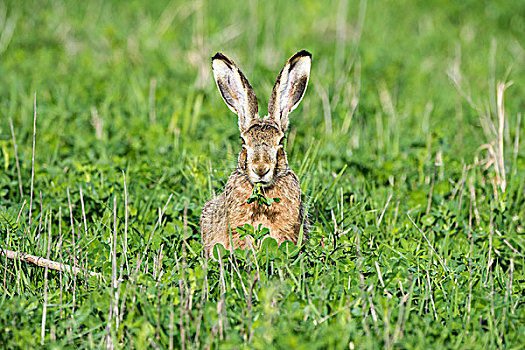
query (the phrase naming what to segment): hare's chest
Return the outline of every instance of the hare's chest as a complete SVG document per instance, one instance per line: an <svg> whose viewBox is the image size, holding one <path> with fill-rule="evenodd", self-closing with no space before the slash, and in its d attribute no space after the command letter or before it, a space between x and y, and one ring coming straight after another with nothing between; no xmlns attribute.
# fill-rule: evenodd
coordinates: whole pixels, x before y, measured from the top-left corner
<svg viewBox="0 0 525 350"><path fill-rule="evenodd" d="M268 198L279 198L279 202L274 202L269 205L256 202L247 203L248 198L252 195L253 186L246 182L237 182L231 186L231 192L227 193L226 207L228 212L227 227L228 236L231 228L232 237L235 245L235 236L238 236L236 228L248 224L258 229L260 225L270 230L270 236L274 238L280 243L286 240L290 240L295 241L295 237L299 227L300 207L300 188L294 181L296 177L291 177L282 178L270 189L266 190L265 196Z"/></svg>
<svg viewBox="0 0 525 350"><path fill-rule="evenodd" d="M250 204L246 203L237 207L231 212L230 221L236 225L232 227L242 226L245 224L250 224L256 228L260 224L270 229L277 227L279 223L284 219L282 211L278 208L276 208L277 204L275 203L270 206L261 205L254 203Z"/></svg>
<svg viewBox="0 0 525 350"><path fill-rule="evenodd" d="M269 206L252 203L253 204L244 204L241 206L235 208L230 217L232 232L233 233L235 228L247 224L252 226L256 229L260 226L270 229L270 236L274 238L279 242L283 241L292 234L294 225L297 220L297 214L293 215L294 210L290 205L291 203L281 201L280 203L273 203Z"/></svg>

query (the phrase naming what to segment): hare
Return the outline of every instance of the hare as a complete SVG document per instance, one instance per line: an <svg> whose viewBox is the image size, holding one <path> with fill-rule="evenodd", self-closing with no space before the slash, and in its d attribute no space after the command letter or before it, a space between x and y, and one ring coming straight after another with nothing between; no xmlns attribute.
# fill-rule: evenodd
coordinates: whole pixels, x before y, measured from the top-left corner
<svg viewBox="0 0 525 350"><path fill-rule="evenodd" d="M204 205L201 216L201 229L204 251L209 254L216 243L221 243L226 249L245 248L248 243L236 233L236 228L247 223L256 228L260 224L270 230L269 236L274 238L280 244L287 240L297 244L301 228L305 237L308 232L308 219L301 198L300 180L289 167L286 153L283 144L289 121L289 115L298 105L304 96L309 78L311 63L311 54L303 49L293 55L286 63L278 76L269 101L268 115L261 119L258 113L258 104L256 96L249 82L233 61L221 53L217 53L212 59L213 74L218 88L224 101L233 113L237 113L242 146L238 159L237 169L232 172L221 194ZM257 183L262 185L267 197L280 199L280 203L274 203L269 206L255 202L248 205L247 201Z"/></svg>

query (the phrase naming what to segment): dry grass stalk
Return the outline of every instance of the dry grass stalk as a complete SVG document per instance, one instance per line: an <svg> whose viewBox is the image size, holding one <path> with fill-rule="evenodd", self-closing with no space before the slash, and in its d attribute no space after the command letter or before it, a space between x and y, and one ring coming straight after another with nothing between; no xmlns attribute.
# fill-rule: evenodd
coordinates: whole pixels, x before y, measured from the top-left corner
<svg viewBox="0 0 525 350"><path fill-rule="evenodd" d="M382 211L381 212L379 219L378 219L376 227L378 227L379 229L380 226L385 213L393 196L391 192L388 196L386 203ZM342 199L341 201L341 205L343 203ZM343 222L343 220L340 221Z"/></svg>
<svg viewBox="0 0 525 350"><path fill-rule="evenodd" d="M85 209L83 195L82 187L80 187L80 194L81 206L82 214L84 225L84 232L86 238L87 236L87 221L85 211Z"/></svg>
<svg viewBox="0 0 525 350"><path fill-rule="evenodd" d="M497 103L498 125L498 133L497 137L498 143L497 152L497 162L501 178L500 178L498 182L502 192L505 192L506 186L506 176L504 160L504 131L505 121L504 98L504 93L506 89L512 85L512 82L505 83L501 82L497 82Z"/></svg>
<svg viewBox="0 0 525 350"><path fill-rule="evenodd" d="M116 328L118 331L119 325L118 305L119 299L119 284L120 284L117 280L117 257L116 253L117 245L117 203L116 196L114 196L113 211L114 222L113 233L113 244L111 249L112 257L112 287L114 294L114 299L112 303L113 315L116 321Z"/></svg>
<svg viewBox="0 0 525 350"><path fill-rule="evenodd" d="M98 111L95 107L91 107L91 117L92 115L91 123L92 125L95 129L95 133L96 139L101 140L103 137L103 122L98 113Z"/></svg>
<svg viewBox="0 0 525 350"><path fill-rule="evenodd" d="M122 170L123 176L124 191L125 197L125 220L124 233L123 252L124 258L121 264L120 271L120 279L122 279L124 261L126 262L126 266L128 274L129 274L129 266L127 256L127 252L128 244L127 245L128 238L128 194L127 189L125 172L123 171Z"/></svg>

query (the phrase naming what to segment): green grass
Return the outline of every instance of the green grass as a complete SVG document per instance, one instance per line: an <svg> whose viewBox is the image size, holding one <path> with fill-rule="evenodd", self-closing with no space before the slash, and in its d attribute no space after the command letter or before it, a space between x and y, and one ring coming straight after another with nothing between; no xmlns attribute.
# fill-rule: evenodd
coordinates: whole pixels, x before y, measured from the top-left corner
<svg viewBox="0 0 525 350"><path fill-rule="evenodd" d="M77 265L102 274L104 279L48 270L24 262L0 258L0 345L6 348L100 348L107 346L127 348L288 348L521 349L525 332L524 288L525 284L525 139L523 111L525 104L525 2L495 1L207 1L41 1L0 1L0 247ZM223 103L211 76L211 55L220 50L236 61L255 88L263 115L274 80L288 57L302 48L313 52L312 76L304 101L291 117L287 148L291 167L299 175L312 226L309 239L301 248L265 241L257 255L240 251L207 261L202 255L199 226L201 206L224 186L240 149L236 118ZM504 94L504 127L501 136L490 129L491 122L498 131L497 83L513 81ZM31 186L34 93L37 106L34 182ZM16 155L8 118L12 119L18 150ZM23 196L20 192L15 155L19 158ZM44 300L47 308L43 340L41 336ZM119 276L116 286L111 283L113 275Z"/></svg>

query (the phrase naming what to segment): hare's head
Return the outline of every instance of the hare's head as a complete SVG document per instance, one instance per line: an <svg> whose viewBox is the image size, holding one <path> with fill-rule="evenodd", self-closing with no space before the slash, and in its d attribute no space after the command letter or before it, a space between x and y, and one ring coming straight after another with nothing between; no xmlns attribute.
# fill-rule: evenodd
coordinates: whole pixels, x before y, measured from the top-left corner
<svg viewBox="0 0 525 350"><path fill-rule="evenodd" d="M311 54L303 49L291 57L280 72L272 92L268 107L268 115L261 119L258 113L258 103L254 91L246 78L233 61L221 53L217 53L212 59L212 64L215 81L224 101L232 111L238 115L242 144L242 150L239 156L239 167L253 184L260 183L269 188L279 176L285 174L288 169L288 163L283 145L284 137L289 123L289 115L299 104L305 93L309 77L311 64Z"/></svg>

